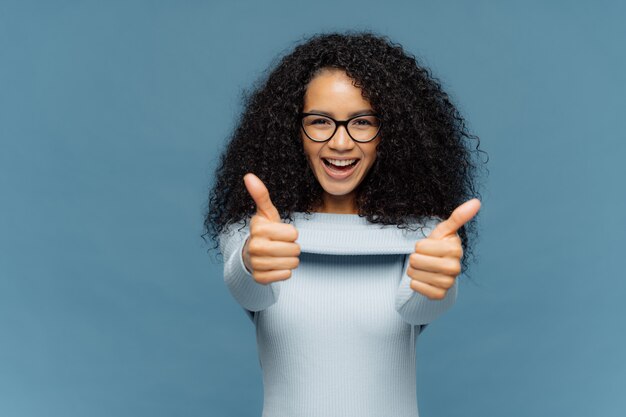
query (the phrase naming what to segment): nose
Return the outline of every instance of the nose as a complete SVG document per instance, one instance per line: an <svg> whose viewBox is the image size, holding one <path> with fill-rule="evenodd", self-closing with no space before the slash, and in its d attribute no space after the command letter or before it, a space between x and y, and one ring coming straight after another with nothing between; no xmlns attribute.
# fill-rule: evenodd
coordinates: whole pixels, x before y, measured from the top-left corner
<svg viewBox="0 0 626 417"><path fill-rule="evenodd" d="M345 126L341 125L343 126L339 126L334 134L328 142L328 146L334 149L344 149L348 150L352 149L355 145L354 141L352 139L349 135Z"/></svg>

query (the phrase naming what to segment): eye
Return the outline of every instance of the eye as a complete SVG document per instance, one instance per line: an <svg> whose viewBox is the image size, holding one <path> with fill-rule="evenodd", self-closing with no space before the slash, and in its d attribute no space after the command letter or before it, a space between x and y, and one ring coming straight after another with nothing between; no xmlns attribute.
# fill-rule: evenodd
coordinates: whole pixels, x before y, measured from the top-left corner
<svg viewBox="0 0 626 417"><path fill-rule="evenodd" d="M332 120L326 117L318 115L308 115L303 118L303 122L305 126L313 127L319 129L331 129L334 124Z"/></svg>
<svg viewBox="0 0 626 417"><path fill-rule="evenodd" d="M367 126L371 126L373 125L371 121L367 119L363 118L359 118L361 119L355 119L352 123L355 125Z"/></svg>
<svg viewBox="0 0 626 417"><path fill-rule="evenodd" d="M321 118L317 118L309 121L309 123L313 125L318 124L330 124L330 121L327 119Z"/></svg>
<svg viewBox="0 0 626 417"><path fill-rule="evenodd" d="M377 128L379 125L379 121L377 117L373 115L369 115L365 116L359 117L351 121L351 125L357 128L365 129L366 128Z"/></svg>

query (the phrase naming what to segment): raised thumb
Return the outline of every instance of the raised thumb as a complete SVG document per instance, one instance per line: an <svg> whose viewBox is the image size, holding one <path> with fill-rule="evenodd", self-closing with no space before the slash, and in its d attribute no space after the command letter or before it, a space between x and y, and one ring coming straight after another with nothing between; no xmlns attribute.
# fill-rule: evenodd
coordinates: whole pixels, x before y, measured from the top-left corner
<svg viewBox="0 0 626 417"><path fill-rule="evenodd" d="M262 216L271 221L277 222L281 221L280 215L276 207L272 204L268 190L262 181L255 175L251 173L249 173L244 176L244 183L248 192L256 204L257 214Z"/></svg>

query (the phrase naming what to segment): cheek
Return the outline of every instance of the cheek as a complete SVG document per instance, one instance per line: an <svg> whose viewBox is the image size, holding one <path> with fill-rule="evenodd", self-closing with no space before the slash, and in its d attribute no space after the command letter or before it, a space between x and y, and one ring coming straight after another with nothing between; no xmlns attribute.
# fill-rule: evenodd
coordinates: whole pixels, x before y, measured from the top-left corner
<svg viewBox="0 0 626 417"><path fill-rule="evenodd" d="M307 159L307 164L310 169L313 170L313 164L315 159L315 151L313 148L312 150L310 146L305 145L306 142L303 141L303 151L306 161Z"/></svg>
<svg viewBox="0 0 626 417"><path fill-rule="evenodd" d="M307 138L302 138L303 150L304 153L306 157L309 161L311 163L318 160L318 155L321 147L311 143L311 141Z"/></svg>
<svg viewBox="0 0 626 417"><path fill-rule="evenodd" d="M377 159L378 159L378 146L374 146L376 147L373 147L367 151L367 157L368 161L366 170L370 170L375 164Z"/></svg>
<svg viewBox="0 0 626 417"><path fill-rule="evenodd" d="M370 160L373 162L377 159L378 153L378 146L376 143L376 145L369 149L367 153Z"/></svg>

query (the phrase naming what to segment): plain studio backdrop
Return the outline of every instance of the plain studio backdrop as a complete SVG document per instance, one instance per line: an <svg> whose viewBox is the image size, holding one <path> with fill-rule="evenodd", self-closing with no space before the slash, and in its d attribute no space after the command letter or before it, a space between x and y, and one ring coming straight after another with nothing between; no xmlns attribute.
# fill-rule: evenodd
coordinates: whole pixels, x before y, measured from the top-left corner
<svg viewBox="0 0 626 417"><path fill-rule="evenodd" d="M626 92L626 9L624 2L405 1L298 2L294 1L1 1L0 15L0 416L35 416L261 416L262 384L253 325L224 287L221 264L200 237L207 194L218 157L241 109L240 90L250 87L277 58L305 37L321 31L364 29L388 36L427 65L442 83L489 155L489 176L484 179L478 259L471 272L474 282L462 280L457 304L425 331L418 344L418 399L422 417L622 416L626 408L625 289L624 258L626 222L624 113Z"/></svg>

